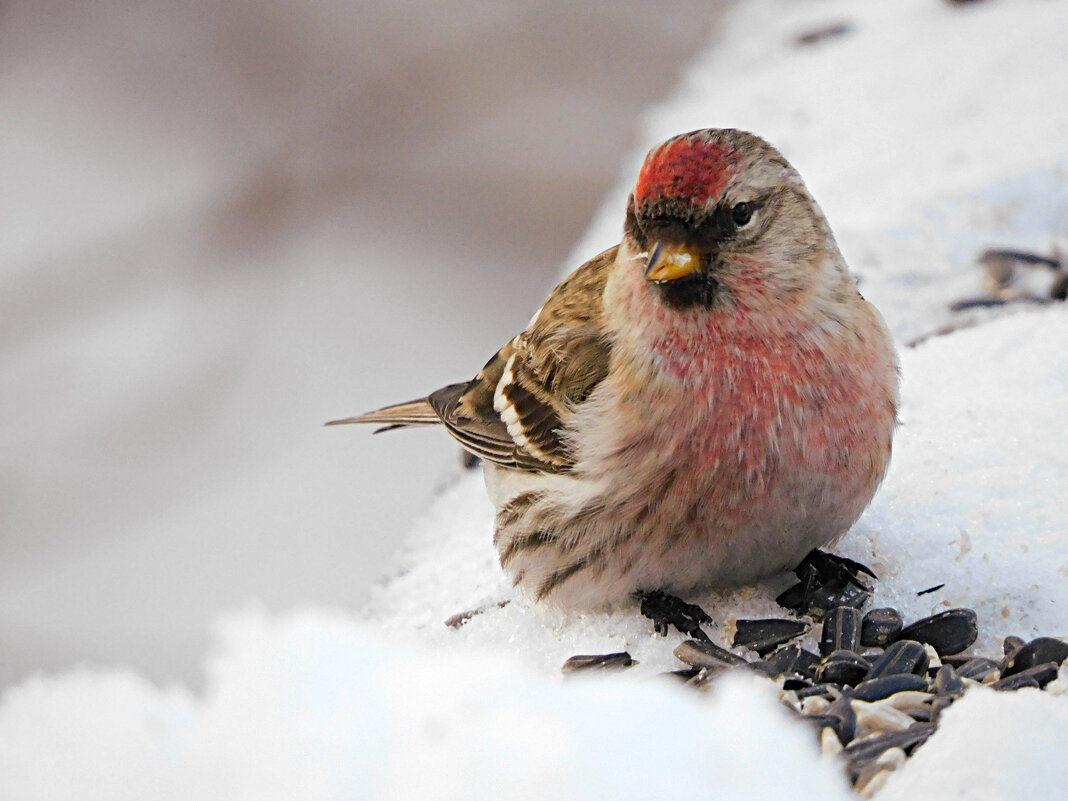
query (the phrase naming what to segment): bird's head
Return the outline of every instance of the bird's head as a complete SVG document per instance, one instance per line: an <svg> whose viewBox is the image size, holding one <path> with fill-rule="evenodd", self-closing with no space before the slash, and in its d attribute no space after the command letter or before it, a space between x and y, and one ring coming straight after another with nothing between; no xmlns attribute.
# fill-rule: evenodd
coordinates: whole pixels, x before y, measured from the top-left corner
<svg viewBox="0 0 1068 801"><path fill-rule="evenodd" d="M811 287L830 247L837 254L828 226L795 169L769 143L749 133L731 129L704 129L676 136L649 151L628 204L625 238L635 254L647 254L646 260L638 260L652 289L669 307L709 309L759 305Z"/></svg>

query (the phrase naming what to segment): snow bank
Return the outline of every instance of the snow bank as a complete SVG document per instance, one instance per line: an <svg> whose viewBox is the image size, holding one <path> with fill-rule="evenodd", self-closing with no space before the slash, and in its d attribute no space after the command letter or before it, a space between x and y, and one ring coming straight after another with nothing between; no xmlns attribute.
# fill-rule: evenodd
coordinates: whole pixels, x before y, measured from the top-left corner
<svg viewBox="0 0 1068 801"><path fill-rule="evenodd" d="M849 796L838 768L818 757L811 732L779 711L767 685L740 677L703 696L681 693L653 674L679 666L670 652L681 636L657 637L636 611L568 616L516 598L498 569L490 541L493 518L478 475L468 473L444 493L413 532L360 620L321 611L273 619L249 613L223 626L220 651L210 660L206 696L153 688L129 673L79 673L28 682L7 692L0 707L0 796L26 798L311 797L661 797L686 792L723 798ZM712 125L752 128L778 145L798 167L827 213L863 286L902 341L953 320L946 304L979 289L973 254L990 243L1043 249L1068 226L1068 109L1060 76L1068 73L1068 6L1039 2L989 2L958 9L934 0L873 3L766 1L740 4L721 42L693 71L676 100L648 116L643 139L575 258L589 256L618 235L625 195L645 146L682 130ZM903 403L892 468L876 500L843 542L840 552L870 564L880 576L874 604L896 606L911 620L949 606L971 606L979 612L979 652L994 652L1005 635L1068 634L1068 548L1061 497L1068 462L1063 411L1068 400L1068 309L1060 306L1015 314L902 351ZM941 728L882 790L885 799L1055 797L1064 787L1068 705L1063 695L1022 691L1012 696L976 691L950 709ZM789 581L780 578L742 591L695 599L713 614L721 638L735 618L781 614L772 599ZM623 674L565 682L558 669L569 655L626 649L641 663ZM848 32L802 48L794 37L833 23L846 23ZM441 624L451 614L478 611L458 630Z"/></svg>
<svg viewBox="0 0 1068 801"><path fill-rule="evenodd" d="M1068 702L1050 703L1048 695L1033 689L1002 693L983 689L976 691L947 711L941 722L939 732L909 761L907 769L891 776L884 790L878 797L882 801L913 801L917 799L976 801L1055 798L1063 794L1068 777L1065 755L1068 751Z"/></svg>
<svg viewBox="0 0 1068 801"><path fill-rule="evenodd" d="M79 673L28 682L7 694L0 719L0 797L27 799L257 799L447 799L648 798L651 790L694 797L714 787L718 798L783 797L831 801L850 797L843 778L831 763L819 760L812 732L790 725L767 682L740 675L696 702L691 694L664 681L632 685L603 681L545 682L510 656L474 651L434 653L418 642L392 643L366 624L320 610L273 619L251 611L221 626L221 651L210 661L207 694L199 700L180 690L159 691L129 673ZM781 754L781 772L752 770L771 747Z"/></svg>

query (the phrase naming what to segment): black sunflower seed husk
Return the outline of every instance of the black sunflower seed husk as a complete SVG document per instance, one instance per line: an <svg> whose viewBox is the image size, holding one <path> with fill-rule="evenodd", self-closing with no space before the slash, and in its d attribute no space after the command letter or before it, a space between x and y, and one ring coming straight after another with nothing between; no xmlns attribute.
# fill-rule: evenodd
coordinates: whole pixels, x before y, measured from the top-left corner
<svg viewBox="0 0 1068 801"><path fill-rule="evenodd" d="M747 647L764 656L780 645L801 636L808 631L809 625L803 621L788 619L757 619L755 620L738 620L735 634L731 644L735 647Z"/></svg>
<svg viewBox="0 0 1068 801"><path fill-rule="evenodd" d="M787 644L767 656L765 660L771 667L778 671L778 675L782 675L795 673L795 667L798 661L802 648L797 644Z"/></svg>
<svg viewBox="0 0 1068 801"><path fill-rule="evenodd" d="M848 743L843 751L853 778L857 776L862 768L876 759L887 750L894 747L901 747L909 755L919 745L926 741L935 731L936 725L928 723L916 723L904 730Z"/></svg>
<svg viewBox="0 0 1068 801"><path fill-rule="evenodd" d="M775 666L762 659L760 660L755 660L749 663L748 667L753 670L771 679L779 679L783 674L776 669Z"/></svg>
<svg viewBox="0 0 1068 801"><path fill-rule="evenodd" d="M794 670L800 675L812 680L814 680L816 670L819 664L820 658L817 654L802 648L794 665Z"/></svg>
<svg viewBox="0 0 1068 801"><path fill-rule="evenodd" d="M1001 677L1004 678L1048 662L1052 662L1058 665L1063 664L1068 658L1068 644L1058 639L1049 637L1038 637L1015 650L1003 659L1000 665Z"/></svg>
<svg viewBox="0 0 1068 801"><path fill-rule="evenodd" d="M962 695L966 689L966 685L956 669L951 665L946 664L939 668L934 677L931 683L931 688L934 693L941 695Z"/></svg>
<svg viewBox="0 0 1068 801"><path fill-rule="evenodd" d="M1041 689L1042 686L1038 678L1032 675L1028 672L1022 672L1009 677L997 680L990 685L993 689L1001 691L1014 691L1027 688Z"/></svg>
<svg viewBox="0 0 1068 801"><path fill-rule="evenodd" d="M1006 657L1011 656L1013 653L1026 645L1026 641L1017 636L1010 635L1005 638L1003 645L1003 652Z"/></svg>
<svg viewBox="0 0 1068 801"><path fill-rule="evenodd" d="M881 676L902 673L913 673L919 675L925 675L929 665L929 658L923 644L912 640L898 640L887 647L885 651L874 660L866 678L877 678Z"/></svg>
<svg viewBox="0 0 1068 801"><path fill-rule="evenodd" d="M862 575L876 577L870 569L858 562L844 557L836 556L817 550L812 550L793 571L800 581L779 595L776 600L783 607L819 619L829 610L839 606L862 607L870 597L872 589Z"/></svg>
<svg viewBox="0 0 1068 801"><path fill-rule="evenodd" d="M998 663L991 659L980 657L974 657L965 661L961 664L954 666L961 678L967 678L981 682L989 676L993 672L998 670Z"/></svg>
<svg viewBox="0 0 1068 801"><path fill-rule="evenodd" d="M991 685L996 690L1013 690L1028 686L1035 686L1043 688L1057 677L1059 670L1059 664L1052 662L1048 662L1002 677Z"/></svg>
<svg viewBox="0 0 1068 801"><path fill-rule="evenodd" d="M838 650L830 654L821 661L816 671L816 681L852 686L862 681L868 674L872 666L868 660L852 651Z"/></svg>
<svg viewBox="0 0 1068 801"><path fill-rule="evenodd" d="M597 655L575 655L566 660L560 669L565 674L585 671L602 670L618 670L630 667L637 663L633 660L628 652L613 653Z"/></svg>
<svg viewBox="0 0 1068 801"><path fill-rule="evenodd" d="M858 652L860 648L862 616L859 610L849 606L840 606L829 610L824 618L820 646L821 655L826 656L835 651L844 650L854 652Z"/></svg>
<svg viewBox="0 0 1068 801"><path fill-rule="evenodd" d="M957 608L945 611L917 621L903 628L896 639L911 640L931 645L940 656L959 653L975 642L978 636L977 616L974 610Z"/></svg>
<svg viewBox="0 0 1068 801"><path fill-rule="evenodd" d="M727 667L748 665L747 660L709 641L701 640L686 640L674 649L674 655L683 662L693 667L716 670Z"/></svg>
<svg viewBox="0 0 1068 801"><path fill-rule="evenodd" d="M850 694L852 698L869 702L878 701L900 692L913 691L928 691L928 681L925 677L910 673L899 673L866 680L856 685Z"/></svg>
<svg viewBox="0 0 1068 801"><path fill-rule="evenodd" d="M849 702L848 698L843 697L834 702L824 713L816 715L809 715L803 716L808 720L820 731L827 727L831 727L835 732L844 747L856 737L857 731L857 720L856 715Z"/></svg>
<svg viewBox="0 0 1068 801"><path fill-rule="evenodd" d="M866 613L861 623L861 645L868 647L884 647L897 638L903 626L902 616L893 608L876 608Z"/></svg>
<svg viewBox="0 0 1068 801"><path fill-rule="evenodd" d="M775 675L797 677L810 681L814 680L815 672L820 660L817 655L802 648L798 643L784 645L766 657L764 661L778 672Z"/></svg>
<svg viewBox="0 0 1068 801"><path fill-rule="evenodd" d="M699 688L705 687L713 683L723 673L733 669L728 666L713 668L703 668L687 682L687 686Z"/></svg>

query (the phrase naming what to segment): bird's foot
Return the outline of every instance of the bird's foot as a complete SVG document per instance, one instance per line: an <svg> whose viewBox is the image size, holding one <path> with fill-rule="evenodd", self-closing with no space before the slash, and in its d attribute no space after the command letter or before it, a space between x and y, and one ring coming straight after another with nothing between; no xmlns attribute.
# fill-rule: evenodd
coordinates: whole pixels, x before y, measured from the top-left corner
<svg viewBox="0 0 1068 801"><path fill-rule="evenodd" d="M674 626L679 631L695 639L711 642L710 637L700 628L703 623L713 624L713 619L699 605L687 603L675 596L660 590L646 591L642 590L635 594L636 599L640 601L640 613L654 622L654 629L658 634L666 635L670 626Z"/></svg>

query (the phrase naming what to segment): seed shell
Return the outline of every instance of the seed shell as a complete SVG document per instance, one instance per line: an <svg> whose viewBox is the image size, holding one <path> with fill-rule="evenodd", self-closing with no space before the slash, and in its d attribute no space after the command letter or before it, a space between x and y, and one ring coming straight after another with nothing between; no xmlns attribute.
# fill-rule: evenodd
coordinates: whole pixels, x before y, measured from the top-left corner
<svg viewBox="0 0 1068 801"><path fill-rule="evenodd" d="M1004 659L1001 666L1001 673L1003 678L1026 670L1041 664L1052 662L1059 665L1068 660L1068 644L1058 639L1050 637L1039 637L1029 642L1015 651Z"/></svg>
<svg viewBox="0 0 1068 801"><path fill-rule="evenodd" d="M848 606L839 606L829 611L824 619L820 647L820 654L827 657L832 651L842 650L857 652L860 647L861 625L861 615L858 609Z"/></svg>
<svg viewBox="0 0 1068 801"><path fill-rule="evenodd" d="M583 671L604 670L618 670L628 668L636 664L628 652L618 652L600 655L575 655L566 660L561 669L565 674Z"/></svg>
<svg viewBox="0 0 1068 801"><path fill-rule="evenodd" d="M1013 653L1026 645L1026 641L1017 636L1010 635L1005 638L1003 645L1003 651L1005 656L1011 656Z"/></svg>
<svg viewBox="0 0 1068 801"><path fill-rule="evenodd" d="M746 660L715 644L704 640L686 640L674 649L674 655L683 662L694 667L709 669L720 669L731 666L743 666L748 664Z"/></svg>
<svg viewBox="0 0 1068 801"><path fill-rule="evenodd" d="M1057 677L1059 670L1058 663L1048 662L1012 674L995 681L991 686L997 690L1019 689L1025 686L1034 686L1029 682L1033 681L1038 688L1043 688Z"/></svg>
<svg viewBox="0 0 1068 801"><path fill-rule="evenodd" d="M1011 691L1028 688L1040 689L1042 686L1037 678L1028 672L1022 672L1009 677L1003 678L993 682L990 686L994 689L1000 691Z"/></svg>
<svg viewBox="0 0 1068 801"><path fill-rule="evenodd" d="M795 668L801 649L800 645L795 644L791 644L782 647L766 657L766 663L777 671L776 675L781 675L790 674L795 672Z"/></svg>
<svg viewBox="0 0 1068 801"><path fill-rule="evenodd" d="M902 639L893 643L873 662L867 678L872 679L882 676L903 673L913 673L919 675L925 675L929 664L929 659L923 644L912 640Z"/></svg>
<svg viewBox="0 0 1068 801"><path fill-rule="evenodd" d="M809 629L809 625L803 621L788 619L773 619L738 620L735 635L732 642L733 647L749 647L763 657L780 645L804 634Z"/></svg>
<svg viewBox="0 0 1068 801"><path fill-rule="evenodd" d="M836 650L823 659L816 671L816 681L852 686L863 680L871 668L871 663L863 657L851 651Z"/></svg>
<svg viewBox="0 0 1068 801"><path fill-rule="evenodd" d="M943 665L936 674L932 683L932 691L941 695L961 695L965 692L966 686L963 680L955 668L951 665Z"/></svg>
<svg viewBox="0 0 1068 801"><path fill-rule="evenodd" d="M998 663L990 659L981 657L977 657L968 660L956 668L958 675L964 679L970 679L981 682L991 674L998 670Z"/></svg>
<svg viewBox="0 0 1068 801"><path fill-rule="evenodd" d="M900 731L861 740L847 744L845 750L845 755L852 769L857 771L865 765L879 758L881 754L890 748L899 747L909 754L916 746L925 741L935 732L934 724L915 723L910 728Z"/></svg>
<svg viewBox="0 0 1068 801"><path fill-rule="evenodd" d="M861 626L861 645L868 647L884 647L897 638L903 626L903 619L896 609L888 608L878 608L870 610L864 617Z"/></svg>
<svg viewBox="0 0 1068 801"><path fill-rule="evenodd" d="M926 690L928 685L927 679L922 676L910 674L893 674L863 681L856 686L850 695L855 699L871 702L887 698L901 692Z"/></svg>
<svg viewBox="0 0 1068 801"><path fill-rule="evenodd" d="M962 651L974 643L978 635L977 615L973 609L956 608L917 621L904 628L897 637L903 640L913 640L933 646L939 655L952 655Z"/></svg>

